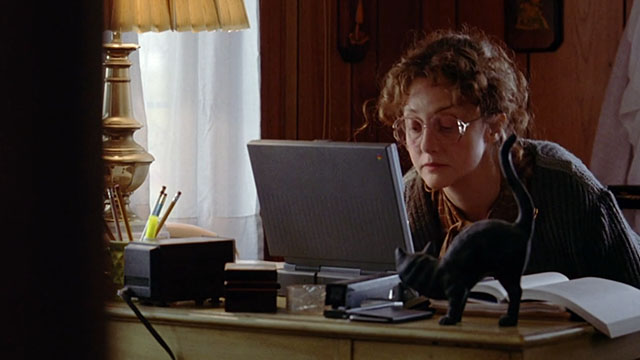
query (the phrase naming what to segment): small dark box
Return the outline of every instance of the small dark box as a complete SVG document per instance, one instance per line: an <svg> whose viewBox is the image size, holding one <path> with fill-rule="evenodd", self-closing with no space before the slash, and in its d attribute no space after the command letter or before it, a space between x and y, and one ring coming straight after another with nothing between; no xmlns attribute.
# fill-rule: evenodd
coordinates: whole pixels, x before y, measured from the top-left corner
<svg viewBox="0 0 640 360"><path fill-rule="evenodd" d="M225 267L225 311L230 312L277 312L277 290L281 287L277 282L277 272L274 264L244 264L228 263Z"/></svg>
<svg viewBox="0 0 640 360"><path fill-rule="evenodd" d="M125 247L124 256L124 285L133 291L134 295L144 302L161 305L176 301L194 300L199 304L208 299L217 302L224 294L224 267L226 263L234 261L234 240L226 238L183 238L177 239L161 240L157 243L133 242Z"/></svg>

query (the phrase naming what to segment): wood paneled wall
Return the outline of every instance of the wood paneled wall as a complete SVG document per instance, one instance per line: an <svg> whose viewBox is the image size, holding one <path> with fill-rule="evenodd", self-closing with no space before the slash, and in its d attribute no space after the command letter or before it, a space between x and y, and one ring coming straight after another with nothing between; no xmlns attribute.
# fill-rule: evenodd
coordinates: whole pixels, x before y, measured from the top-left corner
<svg viewBox="0 0 640 360"><path fill-rule="evenodd" d="M409 43L414 33L446 27L456 28L466 23L504 40L504 0L364 0L364 30L370 37L369 48L363 60L356 63L345 63L338 53L338 2L349 2L348 7L354 14L357 0L262 0L260 4L262 92L262 137L276 139L330 139L338 141L393 141L389 130L373 126L354 137L355 130L363 124L362 106L364 101L377 97L380 79ZM557 52L517 54L518 63L530 80L532 103L535 114L536 137L560 143L588 164L601 106L617 47L633 0L564 0L564 40Z"/></svg>

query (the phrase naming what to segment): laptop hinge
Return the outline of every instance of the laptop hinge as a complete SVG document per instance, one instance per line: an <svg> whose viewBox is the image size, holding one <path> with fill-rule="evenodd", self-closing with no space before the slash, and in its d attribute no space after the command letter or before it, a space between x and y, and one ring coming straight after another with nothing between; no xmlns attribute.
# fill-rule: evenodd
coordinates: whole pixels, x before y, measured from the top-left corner
<svg viewBox="0 0 640 360"><path fill-rule="evenodd" d="M373 271L369 270L362 270L361 273L361 275L370 275L379 274L383 273L391 275L396 273L396 271L394 270Z"/></svg>
<svg viewBox="0 0 640 360"><path fill-rule="evenodd" d="M313 272L317 272L321 270L321 267L315 266L306 266L287 263L285 262L283 266L283 270L288 271L298 271Z"/></svg>
<svg viewBox="0 0 640 360"><path fill-rule="evenodd" d="M324 266L320 266L320 267L319 271L323 273L332 273L341 274L352 277L351 276L355 277L361 275L361 269L356 268L338 267Z"/></svg>

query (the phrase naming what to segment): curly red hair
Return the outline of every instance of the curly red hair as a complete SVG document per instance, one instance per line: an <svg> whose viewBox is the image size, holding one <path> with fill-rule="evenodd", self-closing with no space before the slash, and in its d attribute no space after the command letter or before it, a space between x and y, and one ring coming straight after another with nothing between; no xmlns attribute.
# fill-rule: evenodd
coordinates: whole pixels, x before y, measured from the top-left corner
<svg viewBox="0 0 640 360"><path fill-rule="evenodd" d="M408 96L408 90L414 79L421 77L431 78L437 83L445 83L451 86L455 99L477 105L482 115L487 116L502 113L506 114L507 123L503 131L503 137L507 133L514 133L521 137L529 137L533 116L529 110L529 93L528 82L513 60L513 53L507 50L502 43L491 38L478 29L465 29L460 31L440 30L431 33L419 40L393 65L384 78L381 93L376 102L377 117L383 123L390 126L401 114Z"/></svg>

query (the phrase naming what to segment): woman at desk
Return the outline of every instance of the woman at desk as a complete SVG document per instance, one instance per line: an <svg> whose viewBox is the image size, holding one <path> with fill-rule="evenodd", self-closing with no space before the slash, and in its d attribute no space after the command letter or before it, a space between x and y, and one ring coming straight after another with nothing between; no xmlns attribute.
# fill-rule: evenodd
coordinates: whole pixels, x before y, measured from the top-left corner
<svg viewBox="0 0 640 360"><path fill-rule="evenodd" d="M525 139L530 132L532 117L529 108L528 82L503 47L480 31L465 30L461 32L447 31L434 32L418 42L395 63L386 75L376 109L380 120L393 128L397 141L408 150L413 166L405 175L405 197L415 249L422 249L429 243L428 253L433 256L442 257L465 225L482 219L495 218L512 221L517 217L518 208L509 188L503 180L498 160L498 149L509 134L514 133L520 138L512 153L515 167L532 197L538 212L527 273L558 271L571 278L594 276L617 280L640 288L640 238L630 228L623 217L612 194L598 182L580 160L555 143ZM458 129L452 136L451 126Z"/></svg>

